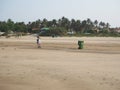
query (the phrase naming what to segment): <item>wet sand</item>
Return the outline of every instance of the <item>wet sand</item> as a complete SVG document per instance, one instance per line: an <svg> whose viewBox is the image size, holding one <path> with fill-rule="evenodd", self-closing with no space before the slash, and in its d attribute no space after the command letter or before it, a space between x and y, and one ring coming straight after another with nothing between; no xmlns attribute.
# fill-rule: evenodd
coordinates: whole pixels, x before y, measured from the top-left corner
<svg viewBox="0 0 120 90"><path fill-rule="evenodd" d="M107 37L59 37L55 38L47 37L41 37L42 43L42 48L37 49L36 42L36 38L32 36L23 36L25 37L17 38L8 38L0 37L0 90L120 90L120 71L119 73L120 67L120 38ZM84 49L82 50L77 50L78 46L77 44L78 40L83 40L84 42Z"/></svg>

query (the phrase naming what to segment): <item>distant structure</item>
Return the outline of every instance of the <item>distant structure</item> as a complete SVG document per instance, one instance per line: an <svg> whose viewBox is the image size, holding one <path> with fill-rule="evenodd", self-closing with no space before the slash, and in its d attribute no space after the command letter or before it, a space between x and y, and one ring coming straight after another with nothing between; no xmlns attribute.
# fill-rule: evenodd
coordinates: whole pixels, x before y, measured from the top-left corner
<svg viewBox="0 0 120 90"><path fill-rule="evenodd" d="M111 28L110 31L115 33L119 33L120 35L120 27L118 28Z"/></svg>

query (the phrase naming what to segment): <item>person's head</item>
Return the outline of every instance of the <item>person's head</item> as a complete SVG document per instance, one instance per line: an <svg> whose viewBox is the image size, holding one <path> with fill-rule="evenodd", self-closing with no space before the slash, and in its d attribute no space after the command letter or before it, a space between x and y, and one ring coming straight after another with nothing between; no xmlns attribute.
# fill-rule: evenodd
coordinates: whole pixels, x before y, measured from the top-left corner
<svg viewBox="0 0 120 90"><path fill-rule="evenodd" d="M39 35L36 37L39 38Z"/></svg>

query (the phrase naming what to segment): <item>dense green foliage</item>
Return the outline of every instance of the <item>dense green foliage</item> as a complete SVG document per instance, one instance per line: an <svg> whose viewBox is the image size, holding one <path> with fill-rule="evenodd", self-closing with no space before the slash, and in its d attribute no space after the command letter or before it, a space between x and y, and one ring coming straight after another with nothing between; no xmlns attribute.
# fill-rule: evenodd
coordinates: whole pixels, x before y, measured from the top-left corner
<svg viewBox="0 0 120 90"><path fill-rule="evenodd" d="M62 36L67 35L67 32L74 32L74 35L79 36L120 36L120 34L115 32L114 33L110 31L110 27L109 23L105 23L101 21L100 22L96 21L98 20L92 21L88 18L87 20L83 20L83 21L73 19L69 20L68 18L62 17L62 18L58 20L54 19L50 21L49 21L46 19L41 20L39 19L33 22L28 22L30 23L26 24L23 22L14 22L10 19L9 19L6 21L0 21L0 32L3 32L8 33L12 31L14 33L20 32L25 33L39 33L40 29L44 27L46 27L50 29L49 31L41 35L47 35L47 36L55 34L55 35L59 35Z"/></svg>

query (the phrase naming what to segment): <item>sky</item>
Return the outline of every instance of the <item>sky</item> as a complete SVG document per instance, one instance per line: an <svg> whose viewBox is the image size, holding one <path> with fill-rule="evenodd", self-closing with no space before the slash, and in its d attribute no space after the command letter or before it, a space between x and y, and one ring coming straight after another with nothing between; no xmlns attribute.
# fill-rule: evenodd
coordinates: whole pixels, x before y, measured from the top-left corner
<svg viewBox="0 0 120 90"><path fill-rule="evenodd" d="M28 23L26 22L32 21L36 21L36 20L45 18L49 20L56 19L58 20L59 19L63 17L63 16L71 20L72 18L77 20L78 19L82 21L83 20L87 20L85 19L89 18L93 21L95 20L102 21L106 23L108 22L111 26L112 27L120 27L120 0L0 0L0 21L7 21L9 18L16 22L20 22L22 21Z"/></svg>

